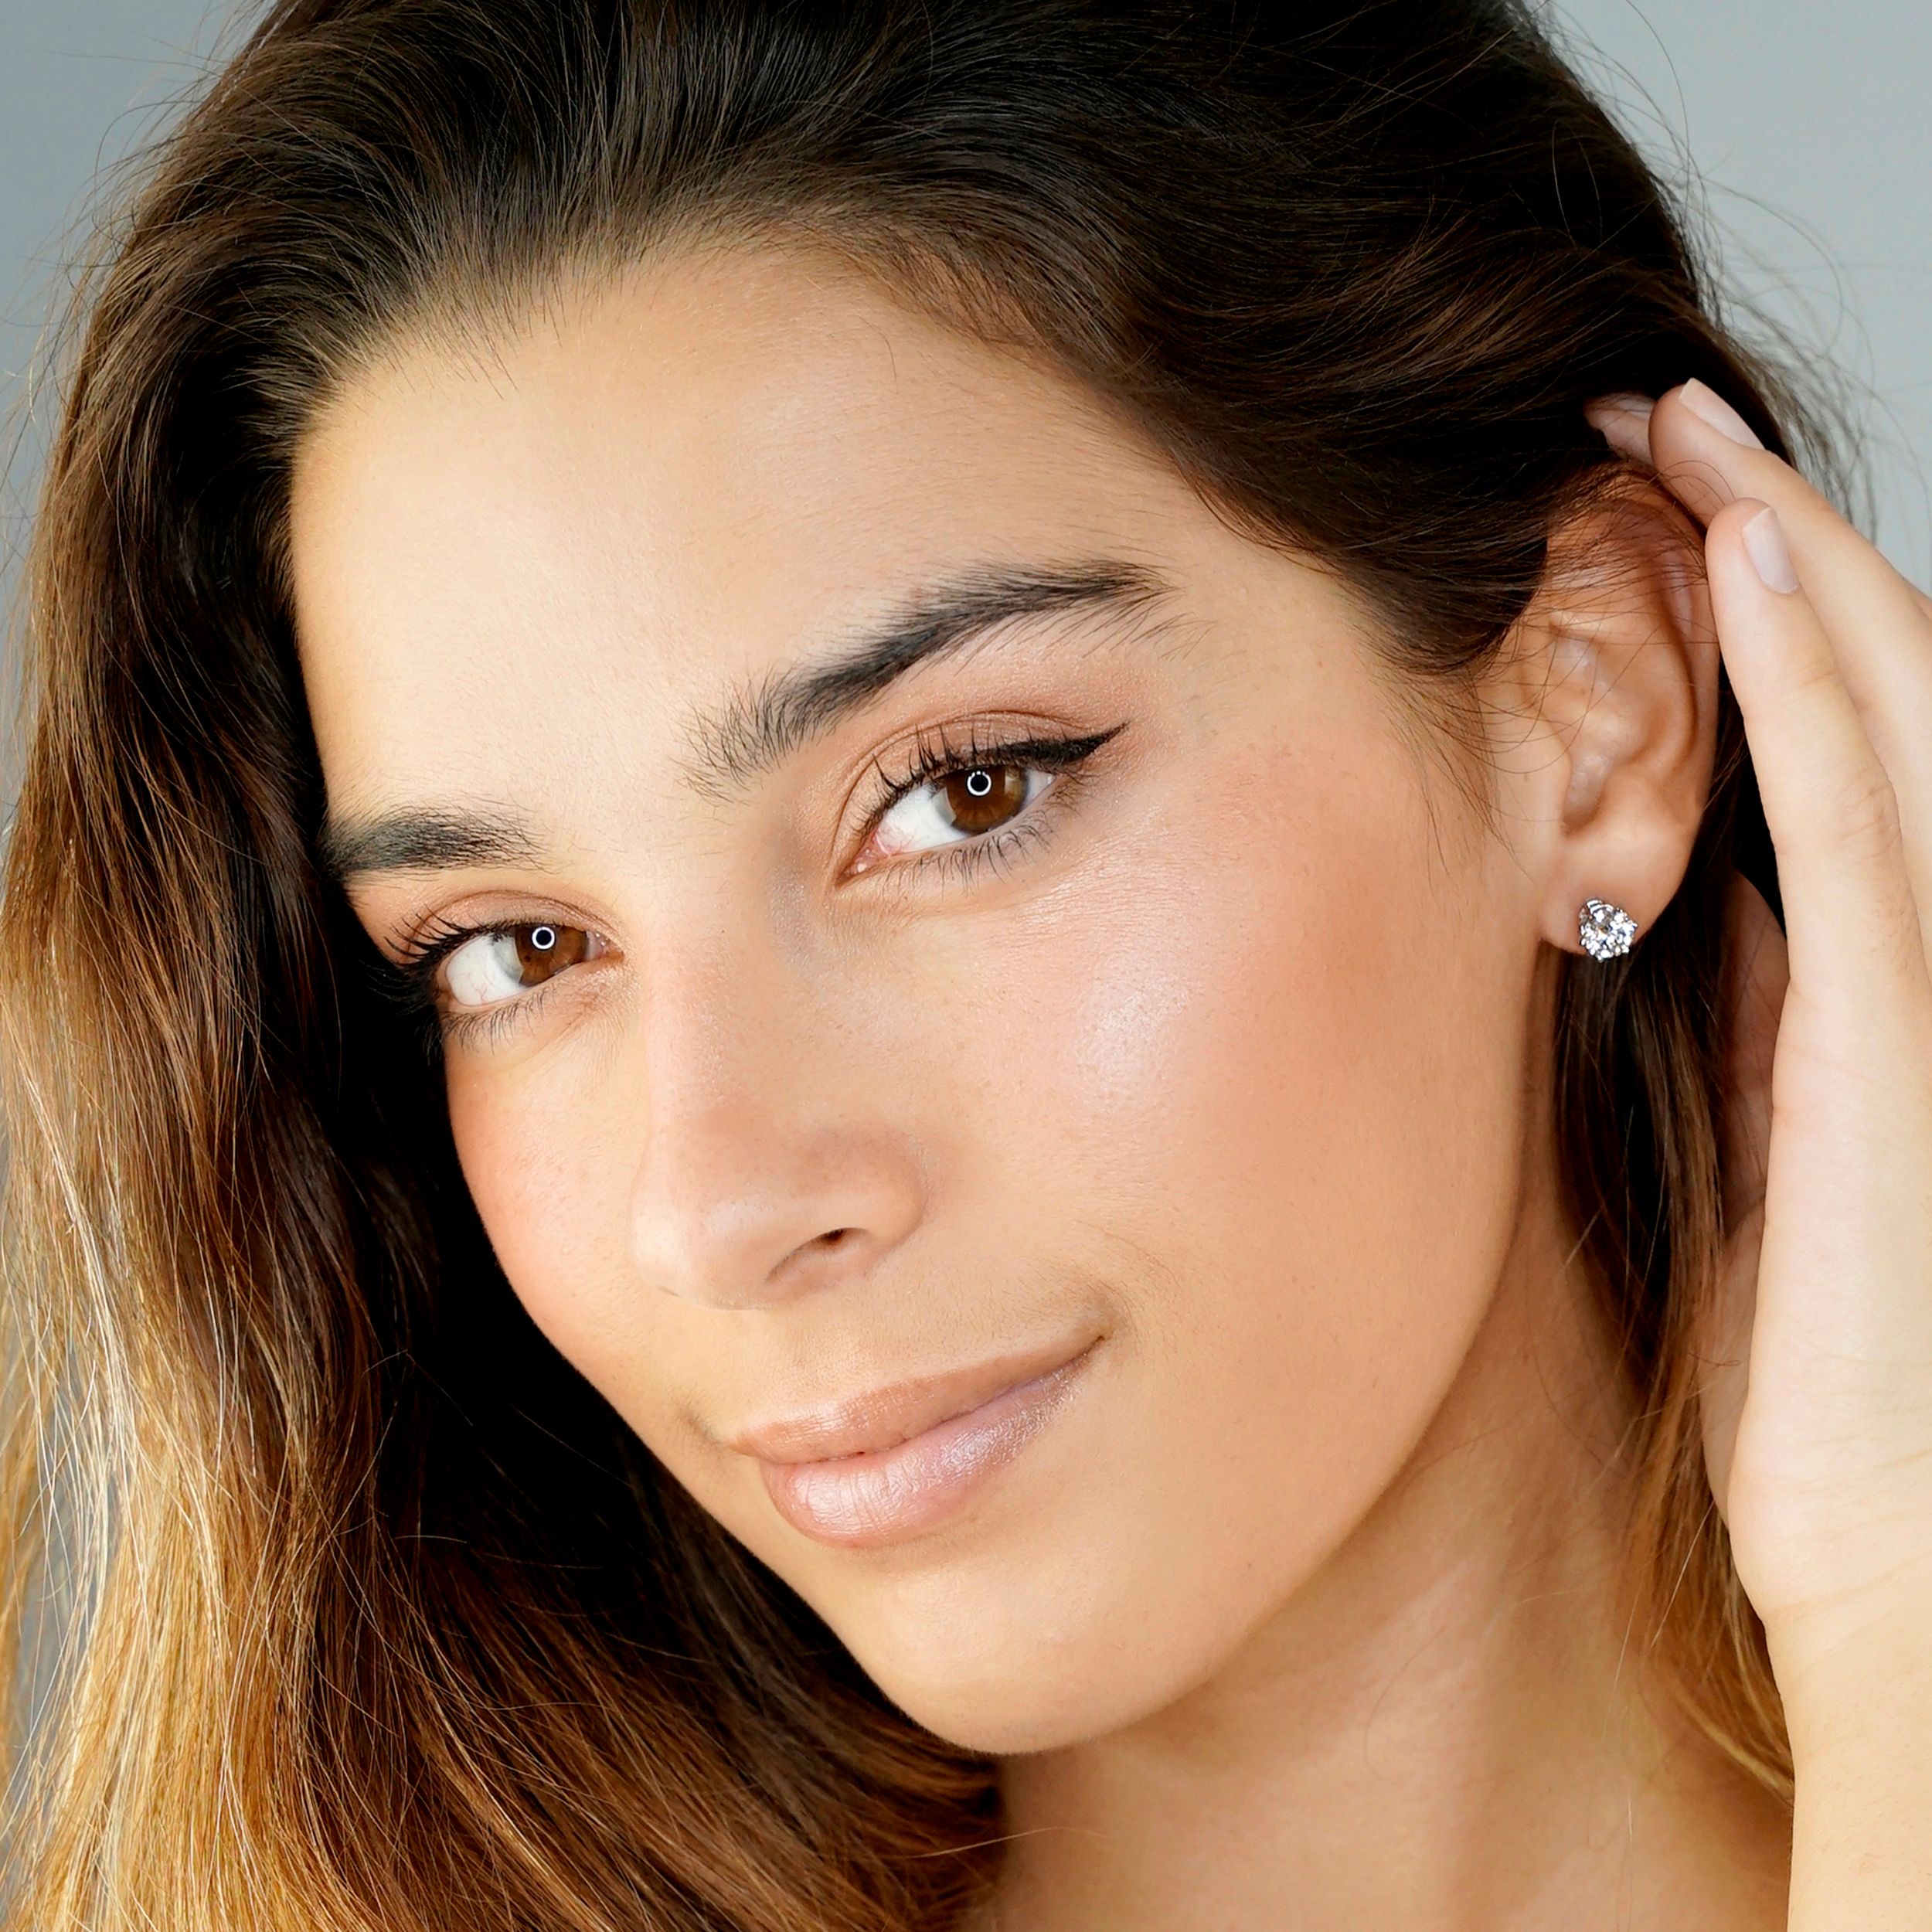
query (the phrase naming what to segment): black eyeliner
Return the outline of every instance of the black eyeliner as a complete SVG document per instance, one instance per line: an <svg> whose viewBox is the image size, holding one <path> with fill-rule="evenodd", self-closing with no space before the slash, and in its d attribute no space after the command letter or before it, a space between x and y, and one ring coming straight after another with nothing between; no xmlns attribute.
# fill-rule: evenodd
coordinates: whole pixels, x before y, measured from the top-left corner
<svg viewBox="0 0 1932 1932"><path fill-rule="evenodd" d="M934 740L922 733L900 779L881 781L889 789L868 815L868 826L907 793L937 777L987 766L1023 764L1057 770L1079 765L1126 727L1124 720L1097 733L1073 736L1055 734L981 740L975 726L970 742L961 747L947 740L943 726ZM393 961L379 951L374 954L374 985L385 1003L406 1015L429 1017L437 1037L447 1021L437 997L435 976L445 958L471 939L544 922L524 920L471 925L434 924L399 947L403 956ZM1005 836L1011 828L1004 827L990 834L903 862L915 867L923 859L950 855L954 862ZM522 1002L511 999L500 1003L504 1009Z"/></svg>
<svg viewBox="0 0 1932 1932"><path fill-rule="evenodd" d="M879 771L887 793L869 815L868 825L911 790L937 777L985 766L1029 764L1046 769L1066 768L1081 763L1126 727L1124 720L1100 732L1079 736L1051 735L979 740L976 730L971 742L962 748L949 743L941 727L936 745L922 734L904 770L897 780L889 780Z"/></svg>

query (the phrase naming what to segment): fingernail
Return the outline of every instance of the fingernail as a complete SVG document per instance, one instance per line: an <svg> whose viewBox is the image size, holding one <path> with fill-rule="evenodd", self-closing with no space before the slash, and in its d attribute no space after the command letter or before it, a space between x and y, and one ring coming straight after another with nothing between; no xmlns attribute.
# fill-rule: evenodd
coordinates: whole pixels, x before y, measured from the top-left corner
<svg viewBox="0 0 1932 1932"><path fill-rule="evenodd" d="M1585 406L1586 418L1612 447L1623 454L1647 463L1650 459L1649 423L1655 400L1634 393L1614 393L1595 399Z"/></svg>
<svg viewBox="0 0 1932 1932"><path fill-rule="evenodd" d="M1684 406L1714 429L1733 441L1750 448L1764 449L1762 441L1736 410L1701 381L1692 378L1679 393Z"/></svg>
<svg viewBox="0 0 1932 1932"><path fill-rule="evenodd" d="M1759 578L1772 591L1787 595L1799 589L1799 580L1779 518L1768 505L1743 526L1740 534L1747 554Z"/></svg>

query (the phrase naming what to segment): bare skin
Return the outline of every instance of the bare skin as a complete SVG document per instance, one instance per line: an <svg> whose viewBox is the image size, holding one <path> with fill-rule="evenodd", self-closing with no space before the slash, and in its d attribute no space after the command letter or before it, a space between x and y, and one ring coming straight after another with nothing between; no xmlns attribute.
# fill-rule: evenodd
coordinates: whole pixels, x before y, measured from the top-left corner
<svg viewBox="0 0 1932 1932"><path fill-rule="evenodd" d="M1751 1932L1784 1924L1788 1816L1678 1725L1617 1611L1622 1412L1551 1185L1546 1043L1554 974L1593 894L1650 923L1681 882L1709 778L1718 641L1709 597L1676 569L1682 526L1666 502L1561 537L1582 566L1529 612L1487 690L1498 820L1482 826L1418 738L1362 609L1327 572L1234 535L1150 451L1060 379L940 330L822 257L753 252L667 260L575 291L475 359L425 334L354 376L315 429L296 474L293 546L303 665L335 821L347 828L396 812L519 820L526 838L487 860L357 865L347 883L371 937L400 961L431 927L461 931L437 978L458 1153L505 1272L541 1328L705 1505L814 1604L889 1697L937 1732L1001 1757L1015 1847L989 1923L1008 1928L1694 1927ZM734 1436L914 1376L1092 1345L1068 1400L956 1509L903 1536L806 1533ZM967 563L1053 566L1100 556L1156 572L1174 595L1130 613L1053 613L907 674L730 793L683 785L691 716L740 697ZM887 805L876 785L922 736L968 742L992 728L1110 737L1078 768L1032 769L1003 862L972 873L915 862L950 845L935 779ZM568 943L531 987L511 982L545 934Z"/></svg>
<svg viewBox="0 0 1932 1932"><path fill-rule="evenodd" d="M1233 1665L1199 1691L1135 1727L1075 1748L1010 1761L1003 1781L1016 1838L1002 1896L982 1923L992 1928L1430 1925L1517 1928L1704 1926L1731 1932L1783 1925L1789 1816L1685 1733L1610 1607L1621 1543L1609 1453L1619 1417L1574 1301L1550 1291L1563 1277L1553 1202L1526 1201L1525 1234L1460 1378L1410 1464L1335 1559Z"/></svg>

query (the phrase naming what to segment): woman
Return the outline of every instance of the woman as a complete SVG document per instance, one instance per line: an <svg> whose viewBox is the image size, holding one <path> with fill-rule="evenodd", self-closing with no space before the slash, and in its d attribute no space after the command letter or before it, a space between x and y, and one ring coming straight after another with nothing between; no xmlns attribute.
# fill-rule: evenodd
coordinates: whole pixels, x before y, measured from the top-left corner
<svg viewBox="0 0 1932 1932"><path fill-rule="evenodd" d="M80 1615L22 1767L11 1927L489 1928L1902 1927L1932 1921L1920 1744L1931 1684L1932 610L1792 468L1798 412L1724 332L1658 185L1514 5L954 0L278 0L163 151L89 303L36 540L29 752L4 904L14 1262L9 1630L32 1652L34 1593L66 1575Z"/></svg>

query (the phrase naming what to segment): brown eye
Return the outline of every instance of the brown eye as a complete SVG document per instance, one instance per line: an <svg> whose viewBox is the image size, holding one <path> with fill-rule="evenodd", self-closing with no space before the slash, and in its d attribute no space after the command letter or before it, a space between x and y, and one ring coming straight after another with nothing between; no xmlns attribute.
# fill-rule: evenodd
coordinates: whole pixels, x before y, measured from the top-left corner
<svg viewBox="0 0 1932 1932"><path fill-rule="evenodd" d="M546 923L512 928L523 986L538 985L561 968L579 962L586 956L589 935L581 930Z"/></svg>
<svg viewBox="0 0 1932 1932"><path fill-rule="evenodd" d="M878 846L886 857L973 842L986 834L997 832L1019 817L1054 781L1052 773L1043 767L1009 760L944 770L908 787L881 817L876 836Z"/></svg>
<svg viewBox="0 0 1932 1932"><path fill-rule="evenodd" d="M475 934L448 954L440 977L451 1003L460 1009L495 1005L531 989L591 955L594 941L585 930L548 922L521 924Z"/></svg>
<svg viewBox="0 0 1932 1932"><path fill-rule="evenodd" d="M992 767L975 767L948 774L937 782L941 811L951 827L964 835L972 835L996 829L1019 811L1027 801L1028 785L1026 769L1015 765L1005 764Z"/></svg>

